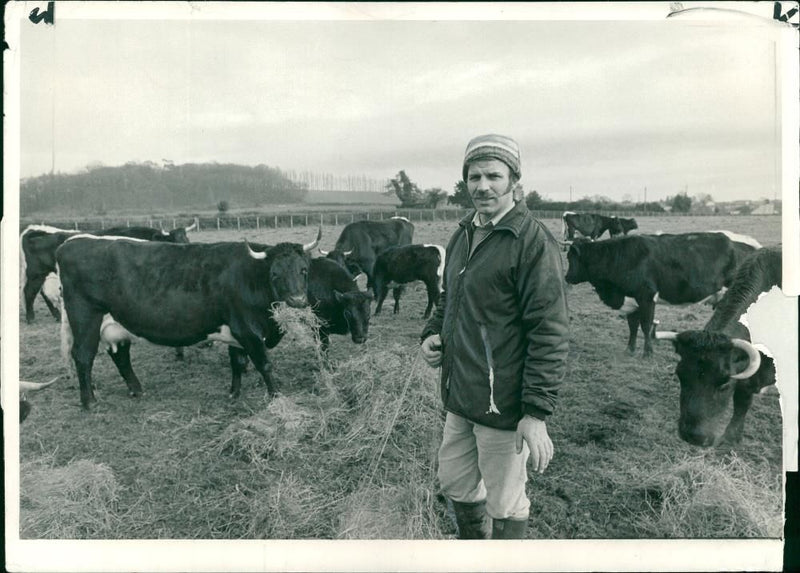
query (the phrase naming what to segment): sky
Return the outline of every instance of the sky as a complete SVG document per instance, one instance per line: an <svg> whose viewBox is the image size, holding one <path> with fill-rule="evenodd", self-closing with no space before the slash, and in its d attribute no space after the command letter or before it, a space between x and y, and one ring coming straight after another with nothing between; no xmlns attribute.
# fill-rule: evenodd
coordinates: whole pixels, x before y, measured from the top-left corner
<svg viewBox="0 0 800 573"><path fill-rule="evenodd" d="M668 17L669 2L647 4L648 19L627 19L638 13L631 7L608 5L610 19L544 20L538 6L531 7L534 20L467 20L453 10L448 19L266 20L238 11L235 18L99 19L101 6L84 18L59 9L55 27L23 22L20 37L21 177L51 172L77 172L89 165L152 161L233 163L388 179L402 169L422 188L439 187L451 192L460 175L464 148L471 137L492 132L513 136L521 145L523 185L554 201L601 195L617 200L657 200L682 192L711 194L717 201L779 197L780 155L774 45L769 27L738 20L702 24ZM309 7L307 18L326 18Z"/></svg>

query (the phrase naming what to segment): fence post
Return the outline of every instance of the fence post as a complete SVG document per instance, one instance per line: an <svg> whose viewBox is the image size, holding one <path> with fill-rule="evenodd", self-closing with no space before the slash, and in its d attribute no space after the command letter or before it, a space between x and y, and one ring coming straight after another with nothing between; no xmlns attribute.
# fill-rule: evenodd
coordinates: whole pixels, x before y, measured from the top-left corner
<svg viewBox="0 0 800 573"><path fill-rule="evenodd" d="M338 225L338 213L335 213L334 215L335 223L334 223L337 227Z"/></svg>
<svg viewBox="0 0 800 573"><path fill-rule="evenodd" d="M278 217L276 214L274 217L274 228L277 229L278 227Z"/></svg>
<svg viewBox="0 0 800 573"><path fill-rule="evenodd" d="M237 216L237 231L240 231L240 218L241 217Z"/></svg>
<svg viewBox="0 0 800 573"><path fill-rule="evenodd" d="M293 216L291 213L289 216L289 220L290 224L289 227L292 228L293 228Z"/></svg>
<svg viewBox="0 0 800 573"><path fill-rule="evenodd" d="M176 227L176 222L175 218L173 218L172 223L172 229L174 230Z"/></svg>
<svg viewBox="0 0 800 573"><path fill-rule="evenodd" d="M370 221L370 213L368 210L366 213L366 220Z"/></svg>
<svg viewBox="0 0 800 573"><path fill-rule="evenodd" d="M104 220L105 219L101 219L101 230L104 230L105 229Z"/></svg>
<svg viewBox="0 0 800 573"><path fill-rule="evenodd" d="M256 226L257 230L260 229L259 222L259 216L257 216L256 219Z"/></svg>
<svg viewBox="0 0 800 573"><path fill-rule="evenodd" d="M305 217L305 226L308 226L308 214L306 214Z"/></svg>
<svg viewBox="0 0 800 573"><path fill-rule="evenodd" d="M76 220L74 223L74 229L77 230L78 230L78 225Z"/></svg>
<svg viewBox="0 0 800 573"><path fill-rule="evenodd" d="M354 222L355 221L354 217L354 213L351 213L351 222Z"/></svg>
<svg viewBox="0 0 800 573"><path fill-rule="evenodd" d="M200 232L201 228L200 222L199 218L196 218L197 226L197 231Z"/></svg>
<svg viewBox="0 0 800 573"><path fill-rule="evenodd" d="M217 229L219 232L220 228L220 221L219 217L216 218L217 225Z"/></svg>

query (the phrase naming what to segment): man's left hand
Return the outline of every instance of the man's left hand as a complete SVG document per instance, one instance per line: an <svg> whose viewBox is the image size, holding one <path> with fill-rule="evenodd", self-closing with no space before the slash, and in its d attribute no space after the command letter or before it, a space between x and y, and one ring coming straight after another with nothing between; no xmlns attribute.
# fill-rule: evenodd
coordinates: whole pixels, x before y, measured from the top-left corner
<svg viewBox="0 0 800 573"><path fill-rule="evenodd" d="M553 456L554 450L552 442L547 432L545 421L526 415L518 423L516 434L516 450L518 454L522 452L523 440L528 444L534 470L541 474L547 467Z"/></svg>

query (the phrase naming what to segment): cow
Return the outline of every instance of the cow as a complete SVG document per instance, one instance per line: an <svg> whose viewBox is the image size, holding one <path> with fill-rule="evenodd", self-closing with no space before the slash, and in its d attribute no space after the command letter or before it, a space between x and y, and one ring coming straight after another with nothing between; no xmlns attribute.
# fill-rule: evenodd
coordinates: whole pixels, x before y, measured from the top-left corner
<svg viewBox="0 0 800 573"><path fill-rule="evenodd" d="M353 342L357 344L364 343L367 339L371 308L372 294L359 290L354 276L337 262L323 257L311 259L309 273L308 298L309 304L321 323L319 333L322 350L324 354L328 352L330 334L350 335Z"/></svg>
<svg viewBox="0 0 800 573"><path fill-rule="evenodd" d="M772 358L762 353L751 344L749 330L740 322L740 318L762 293L767 292L774 286L782 287L782 254L780 248L765 248L755 252L741 264L730 287L702 331L660 332L656 334L658 340L671 340L680 359L675 371L680 381L680 410L678 430L680 438L691 444L706 447L722 443L736 443L741 439L745 417L755 395L775 383L775 366ZM726 427L725 420L732 399L733 414Z"/></svg>
<svg viewBox="0 0 800 573"><path fill-rule="evenodd" d="M33 306L36 295L40 293L50 312L56 321L60 321L60 313L52 298L42 291L42 287L50 274L55 272L55 251L67 238L87 232L82 231L59 229L54 227L41 225L30 225L20 234L20 264L21 274L20 281L26 313L26 321L29 325L36 318ZM101 236L109 235L178 243L189 243L186 233L196 227L197 219L191 226L178 228L168 233L160 230L147 227L120 227L90 232L89 234Z"/></svg>
<svg viewBox="0 0 800 573"><path fill-rule="evenodd" d="M644 357L652 354L652 338L655 304L658 299L671 304L696 303L717 292L724 286L729 288L739 264L756 249L757 243L735 241L723 232L650 235L630 235L597 242L577 242L571 245L567 254L568 270L565 279L568 284L577 284L588 281L594 287L602 302L613 309L621 309L627 296L633 298L637 307L627 315L629 329L628 352L633 354L636 346L637 328L641 327L644 338Z"/></svg>
<svg viewBox="0 0 800 573"><path fill-rule="evenodd" d="M372 282L374 264L378 254L390 247L410 245L413 239L414 225L404 217L393 217L385 221L356 221L345 226L337 240L334 250L329 252L320 250L321 254L340 263L354 274L362 272L367 275L368 283Z"/></svg>
<svg viewBox="0 0 800 573"><path fill-rule="evenodd" d="M427 306L422 317L427 319L430 315L433 305L437 303L442 287L442 281L445 259L445 250L442 246L425 244L413 244L400 247L393 247L385 250L377 256L374 267L372 283L367 286L372 289L377 302L375 314L379 314L390 287L419 280L424 282L427 293ZM399 302L400 294L396 288L394 294L394 314L399 313Z"/></svg>
<svg viewBox="0 0 800 573"><path fill-rule="evenodd" d="M264 381L270 396L276 395L278 388L271 375L267 349L276 346L282 335L272 315L273 305L282 302L294 308L307 305L309 253L319 243L321 228L317 239L309 244L280 243L264 251L256 252L246 243L224 243L178 244L144 241L130 238L77 235L66 240L55 254L62 285L62 352L71 354L77 372L82 407L88 410L95 399L92 387L91 370L101 336L101 327L105 315L110 313L120 330L160 345L183 346L211 339L228 342L232 375L230 398L240 396L241 376L249 357ZM130 337L124 336L109 347L109 354L126 383L131 397L139 397L142 392L141 384L130 366Z"/></svg>
<svg viewBox="0 0 800 573"><path fill-rule="evenodd" d="M19 405L19 423L22 423L27 417L32 409L32 407L27 399L27 393L39 391L50 386L60 378L58 376L47 382L43 383L39 383L24 381L19 381L19 390L20 394Z"/></svg>
<svg viewBox="0 0 800 573"><path fill-rule="evenodd" d="M572 241L575 237L576 230L582 236L592 240L597 239L607 231L611 237L623 234L627 235L628 232L639 227L634 218L619 218L615 216L610 217L591 213L578 213L567 211L562 214L562 226L564 241Z"/></svg>

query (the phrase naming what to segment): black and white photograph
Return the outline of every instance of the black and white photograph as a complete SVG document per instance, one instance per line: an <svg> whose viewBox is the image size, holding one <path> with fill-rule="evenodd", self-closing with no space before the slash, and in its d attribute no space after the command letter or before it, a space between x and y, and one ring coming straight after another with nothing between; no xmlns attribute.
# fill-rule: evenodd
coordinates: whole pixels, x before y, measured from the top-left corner
<svg viewBox="0 0 800 573"><path fill-rule="evenodd" d="M6 6L4 66L4 170L0 354L5 462L5 567L10 571L777 571L786 568L787 475L797 471L799 221L798 2L416 3L372 2L54 2L15 2Z"/></svg>

